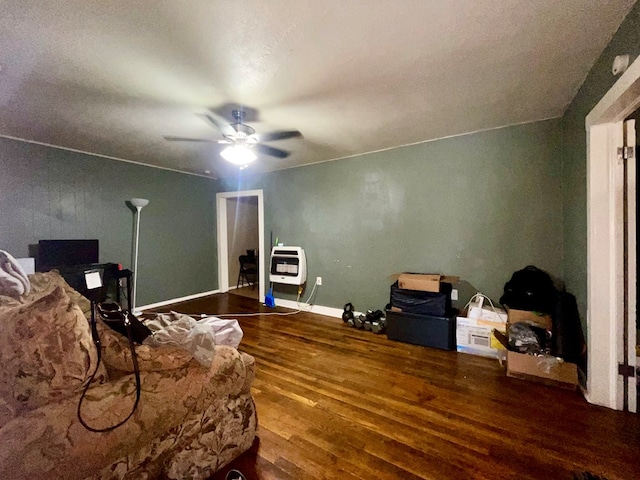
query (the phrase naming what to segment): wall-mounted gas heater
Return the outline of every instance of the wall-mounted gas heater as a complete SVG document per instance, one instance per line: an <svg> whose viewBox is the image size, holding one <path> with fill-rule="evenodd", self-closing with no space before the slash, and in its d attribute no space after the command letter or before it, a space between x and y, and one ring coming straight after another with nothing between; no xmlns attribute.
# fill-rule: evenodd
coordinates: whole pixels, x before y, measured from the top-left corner
<svg viewBox="0 0 640 480"><path fill-rule="evenodd" d="M270 282L276 283L296 285L303 285L306 281L307 273L307 269L305 253L301 247L281 246L272 247L271 257L270 278Z"/></svg>

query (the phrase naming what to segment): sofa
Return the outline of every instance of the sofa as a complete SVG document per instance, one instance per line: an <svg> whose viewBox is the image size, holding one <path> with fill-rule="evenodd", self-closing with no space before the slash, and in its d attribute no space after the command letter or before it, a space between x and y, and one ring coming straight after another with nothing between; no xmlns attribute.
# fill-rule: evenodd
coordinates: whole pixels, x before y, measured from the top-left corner
<svg viewBox="0 0 640 480"><path fill-rule="evenodd" d="M0 453L0 479L205 479L246 450L253 444L257 426L256 409L250 392L255 366L254 358L229 346L216 345L211 368L203 367L187 351L174 347L151 348L145 345L136 345L142 389L139 405L132 417L120 427L105 433L92 433L79 422L77 412L82 391L96 367L98 358L89 323L90 303L54 272L30 274L31 292L18 298L0 295ZM98 321L102 358L82 405L81 414L86 423L96 429L108 427L127 417L134 403L136 386L127 340Z"/></svg>

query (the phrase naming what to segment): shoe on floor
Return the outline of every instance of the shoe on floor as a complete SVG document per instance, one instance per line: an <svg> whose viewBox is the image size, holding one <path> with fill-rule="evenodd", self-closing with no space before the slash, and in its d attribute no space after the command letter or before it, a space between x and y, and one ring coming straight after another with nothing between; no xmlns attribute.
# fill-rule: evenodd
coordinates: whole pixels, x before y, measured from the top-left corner
<svg viewBox="0 0 640 480"><path fill-rule="evenodd" d="M596 475L589 472L574 472L574 480L606 480L606 478L599 476Z"/></svg>
<svg viewBox="0 0 640 480"><path fill-rule="evenodd" d="M246 480L245 476L239 471L234 469L231 469L227 474L225 478L225 480Z"/></svg>

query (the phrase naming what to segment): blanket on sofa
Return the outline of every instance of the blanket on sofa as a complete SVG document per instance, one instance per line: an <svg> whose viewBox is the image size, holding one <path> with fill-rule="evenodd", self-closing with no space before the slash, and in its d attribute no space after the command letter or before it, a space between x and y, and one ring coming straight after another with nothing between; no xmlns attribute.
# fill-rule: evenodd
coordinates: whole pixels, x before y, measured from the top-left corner
<svg viewBox="0 0 640 480"><path fill-rule="evenodd" d="M0 250L0 295L4 295L16 298L29 293L30 289L30 282L26 273L22 267L13 256L4 250Z"/></svg>

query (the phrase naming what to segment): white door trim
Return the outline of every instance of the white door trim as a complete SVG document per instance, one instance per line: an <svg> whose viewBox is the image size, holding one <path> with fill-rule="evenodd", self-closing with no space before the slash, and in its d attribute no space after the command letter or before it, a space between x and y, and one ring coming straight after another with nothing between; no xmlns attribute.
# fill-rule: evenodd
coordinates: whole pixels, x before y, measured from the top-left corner
<svg viewBox="0 0 640 480"><path fill-rule="evenodd" d="M587 315L588 370L586 398L589 402L615 409L621 409L623 395L621 391L617 364L623 348L621 333L624 289L622 279L623 254L622 249L622 226L618 219L622 219L622 179L617 156L617 148L622 146L622 121L640 106L640 57L631 65L587 116L585 120L587 140Z"/></svg>
<svg viewBox="0 0 640 480"><path fill-rule="evenodd" d="M221 192L216 195L217 217L218 270L218 283L220 292L225 293L229 291L229 285L228 270L229 272L228 257L227 206L227 199L243 197L258 197L258 229L259 245L261 249L265 246L264 223L264 201L263 190L246 190L248 191ZM265 279L263 266L265 265L265 252L259 251L260 259L258 267L259 289L259 299L263 299L265 295Z"/></svg>
<svg viewBox="0 0 640 480"><path fill-rule="evenodd" d="M636 371L637 300L637 252L636 247L637 237L636 232L637 228L636 205L637 198L636 171L637 154L636 133L636 119L631 119L624 122L625 132L625 147L633 147L633 154L627 153L628 157L626 161L627 173L626 183L627 191L627 249L625 261L627 270L628 286L626 293L628 306L626 322L627 334L627 357L622 356L620 364L624 362ZM631 412L637 413L637 379L629 376L627 384L627 409ZM624 384L622 387L624 392Z"/></svg>

